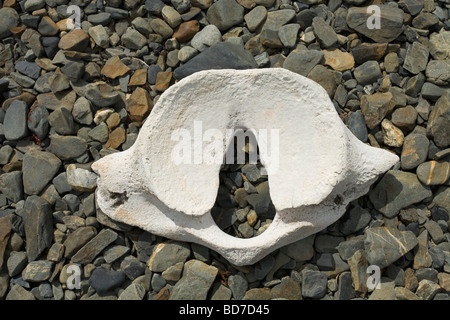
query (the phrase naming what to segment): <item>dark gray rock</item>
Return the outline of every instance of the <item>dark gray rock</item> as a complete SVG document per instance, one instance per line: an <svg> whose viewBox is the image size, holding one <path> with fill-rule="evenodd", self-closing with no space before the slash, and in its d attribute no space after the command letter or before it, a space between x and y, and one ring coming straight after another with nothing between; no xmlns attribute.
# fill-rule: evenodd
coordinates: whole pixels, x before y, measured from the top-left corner
<svg viewBox="0 0 450 320"><path fill-rule="evenodd" d="M99 267L94 270L91 275L89 279L89 284L95 289L98 294L104 294L120 286L125 282L126 278L124 272L120 271L107 270L103 267Z"/></svg>
<svg viewBox="0 0 450 320"><path fill-rule="evenodd" d="M244 19L244 8L234 0L219 0L211 5L207 11L207 15L208 21L218 27L219 31L225 31L233 26L241 23Z"/></svg>
<svg viewBox="0 0 450 320"><path fill-rule="evenodd" d="M61 165L61 160L51 153L41 151L34 149L30 149L25 155L23 161L23 184L25 193L31 195L40 193L47 184L55 175L58 171Z"/></svg>
<svg viewBox="0 0 450 320"><path fill-rule="evenodd" d="M33 79L37 79L40 75L41 69L35 62L31 62L24 60L20 61L15 64L15 69L21 73Z"/></svg>
<svg viewBox="0 0 450 320"><path fill-rule="evenodd" d="M47 150L51 152L55 155L62 160L68 160L76 158L80 156L87 151L87 144L85 140L76 136L67 136L51 135L51 141L50 145Z"/></svg>
<svg viewBox="0 0 450 320"><path fill-rule="evenodd" d="M121 265L120 264L121 269L130 280L134 280L145 273L146 265L138 260L136 257L129 255L131 256L127 256L122 260Z"/></svg>
<svg viewBox="0 0 450 320"><path fill-rule="evenodd" d="M382 77L381 70L377 61L370 60L372 61L367 61L354 69L354 76L358 83L363 86L369 84L373 84L371 83L377 82L378 79Z"/></svg>
<svg viewBox="0 0 450 320"><path fill-rule="evenodd" d="M314 246L316 250L316 252L322 253L326 252L333 253L339 251L337 250L339 243L344 242L345 238L343 237L330 235L328 234L320 234L316 236Z"/></svg>
<svg viewBox="0 0 450 320"><path fill-rule="evenodd" d="M4 173L0 175L0 191L10 200L15 203L23 199L23 192L22 171L12 171L14 172Z"/></svg>
<svg viewBox="0 0 450 320"><path fill-rule="evenodd" d="M55 187L57 191L60 195L64 195L64 194L69 192L72 191L72 187L68 184L67 180L67 176L66 172L63 172L59 174L54 178L53 178L52 182Z"/></svg>
<svg viewBox="0 0 450 320"><path fill-rule="evenodd" d="M51 206L47 201L40 197L32 195L27 198L24 205L25 213L23 217L26 240L26 250L28 258L28 261L34 261L48 248L50 248L53 238L53 219Z"/></svg>
<svg viewBox="0 0 450 320"><path fill-rule="evenodd" d="M145 3L145 7L149 13L154 14L152 15L160 16L162 11L162 9L165 5L165 3L163 1L159 0L146 0Z"/></svg>
<svg viewBox="0 0 450 320"><path fill-rule="evenodd" d="M389 266L415 247L418 243L416 236L410 231L399 231L396 229L384 227L367 228L364 245L368 263L371 265L376 265L382 268Z"/></svg>
<svg viewBox="0 0 450 320"><path fill-rule="evenodd" d="M360 140L363 142L367 142L368 138L368 132L364 117L364 115L359 111L355 112L352 112L349 117L348 122L348 127L351 132Z"/></svg>
<svg viewBox="0 0 450 320"><path fill-rule="evenodd" d="M432 193L429 188L422 185L415 174L396 170L389 170L380 181L369 193L369 197L375 208L389 218L396 216L401 209L430 197Z"/></svg>
<svg viewBox="0 0 450 320"><path fill-rule="evenodd" d="M330 47L336 44L338 40L337 35L333 28L329 25L327 24L323 18L319 17L314 17L312 23L313 31L316 38L319 41L321 48L325 49Z"/></svg>
<svg viewBox="0 0 450 320"><path fill-rule="evenodd" d="M429 142L428 138L424 135L420 134L414 134L412 133L405 137L402 150L401 157L401 165L402 169L406 170L410 170L415 168L426 160L428 154Z"/></svg>
<svg viewBox="0 0 450 320"><path fill-rule="evenodd" d="M445 91L450 91L445 89L430 82L425 82L422 87L420 92L423 98L433 101L434 101L438 100L441 96L445 95Z"/></svg>
<svg viewBox="0 0 450 320"><path fill-rule="evenodd" d="M435 105L431 112L428 122L427 127L427 134L433 137L434 143L439 147L446 147L450 145L450 90L446 90L438 100Z"/></svg>
<svg viewBox="0 0 450 320"><path fill-rule="evenodd" d="M210 289L217 275L218 271L216 267L208 265L198 260L190 260L184 264L182 277L175 285L171 291L169 300L205 300ZM233 276L228 277L228 283L231 289L233 285L233 279L230 285L230 280ZM245 295L246 288L243 293ZM243 280L246 282L245 277Z"/></svg>
<svg viewBox="0 0 450 320"><path fill-rule="evenodd" d="M355 289L353 287L353 282L351 274L351 272L344 272L339 275L338 280L338 289L336 293L335 294L335 299L338 300L349 300L355 297L356 295Z"/></svg>
<svg viewBox="0 0 450 320"><path fill-rule="evenodd" d="M355 206L348 210L340 220L339 227L340 232L345 235L349 235L357 232L367 226L371 220L371 216L370 212L365 209L358 206Z"/></svg>
<svg viewBox="0 0 450 320"><path fill-rule="evenodd" d="M64 242L65 251L64 252L64 257L69 259L76 253L86 244L93 238L98 234L95 228L91 226L81 227L77 229L70 233Z"/></svg>
<svg viewBox="0 0 450 320"><path fill-rule="evenodd" d="M228 281L228 285L232 292L233 297L237 300L239 300L243 299L248 288L248 283L244 275L240 272L236 274L229 276Z"/></svg>
<svg viewBox="0 0 450 320"><path fill-rule="evenodd" d="M287 57L283 65L284 68L297 73L306 77L312 69L322 60L324 55L322 51L314 50L302 50L300 51L292 51Z"/></svg>
<svg viewBox="0 0 450 320"><path fill-rule="evenodd" d="M46 108L42 105L38 105L32 108L28 114L27 120L28 124L28 129L38 137L41 141L45 139L48 133L49 127L48 118L49 114Z"/></svg>
<svg viewBox="0 0 450 320"><path fill-rule="evenodd" d="M338 251L340 256L343 260L347 260L351 258L355 252L359 250L364 249L364 236L361 235L339 243L338 247Z"/></svg>
<svg viewBox="0 0 450 320"><path fill-rule="evenodd" d="M368 37L377 42L381 43L390 42L397 38L401 33L403 29L403 10L389 5L379 5L380 13L380 23L382 27L369 29L368 24L368 19L372 16L372 12L368 12L366 7L353 7L349 8L346 20L347 23L350 28Z"/></svg>
<svg viewBox="0 0 450 320"><path fill-rule="evenodd" d="M174 77L179 80L196 72L204 70L215 69L236 69L240 70L257 68L257 64L253 57L249 52L245 50L243 46L229 42L224 42L213 45L211 48L206 49L183 65L174 70Z"/></svg>
<svg viewBox="0 0 450 320"><path fill-rule="evenodd" d="M77 253L73 255L71 261L74 263L79 263L84 265L92 262L97 255L110 244L116 240L118 236L118 234L110 229L103 229L93 238L80 249Z"/></svg>
<svg viewBox="0 0 450 320"><path fill-rule="evenodd" d="M6 111L5 116L3 123L4 136L8 140L19 140L27 136L28 132L27 121L28 108L26 103L20 100L14 100L10 105Z"/></svg>
<svg viewBox="0 0 450 320"><path fill-rule="evenodd" d="M322 298L327 292L327 283L328 279L326 274L320 271L304 270L302 273L302 286L301 284L302 294L303 298L307 298L318 299Z"/></svg>
<svg viewBox="0 0 450 320"><path fill-rule="evenodd" d="M12 8L6 7L0 9L0 21L3 21L0 25L0 39L2 39L10 35L11 35L10 28L15 27L19 24L19 15L16 10Z"/></svg>
<svg viewBox="0 0 450 320"><path fill-rule="evenodd" d="M12 251L7 261L7 265L8 273L10 277L13 277L22 272L23 268L24 269L28 262L28 260L26 252L22 251L16 252L18 251Z"/></svg>
<svg viewBox="0 0 450 320"><path fill-rule="evenodd" d="M419 42L415 42L409 46L406 52L406 56L404 60L403 68L414 74L417 74L425 70L427 66L429 54L429 49Z"/></svg>
<svg viewBox="0 0 450 320"><path fill-rule="evenodd" d="M147 71L147 82L152 85L154 85L156 82L156 78L158 73L162 71L162 70L158 65L154 64L149 67Z"/></svg>
<svg viewBox="0 0 450 320"><path fill-rule="evenodd" d="M255 264L254 273L256 279L258 280L262 280L271 270L275 264L275 259L272 255L268 255L259 261Z"/></svg>
<svg viewBox="0 0 450 320"><path fill-rule="evenodd" d="M76 133L76 128L72 114L69 110L64 107L62 107L53 111L48 117L48 121L50 125L58 134L65 135L70 135Z"/></svg>

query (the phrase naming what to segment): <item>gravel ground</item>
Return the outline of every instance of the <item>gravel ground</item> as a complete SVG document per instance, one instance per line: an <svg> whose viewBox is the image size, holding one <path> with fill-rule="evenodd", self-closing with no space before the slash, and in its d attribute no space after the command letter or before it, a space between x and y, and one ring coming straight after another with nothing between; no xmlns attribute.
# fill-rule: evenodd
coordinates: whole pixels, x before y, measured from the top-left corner
<svg viewBox="0 0 450 320"><path fill-rule="evenodd" d="M313 299L336 300L361 299L437 300L450 299L450 38L449 1L417 0L388 1L340 0L217 0L101 0L91 1L73 0L0 0L0 142L0 300L81 300L108 299L134 300L201 299L222 300ZM352 202L344 216L325 230L275 251L254 265L240 267L232 265L215 252L200 245L169 240L111 220L95 206L96 176L90 168L92 162L111 153L128 149L134 143L140 128L160 95L175 82L197 71L219 67L237 69L283 67L314 80L326 89L342 120L361 141L396 153L401 159L399 165L380 177L368 194ZM257 165L248 164L243 166L223 166L219 194L213 214L223 230L243 238L257 236L270 224L273 214L266 177L257 175ZM374 3L381 12L381 29L368 29L366 7ZM80 7L80 29L68 30L69 5ZM378 287L373 287L372 265L378 268L381 279Z"/></svg>

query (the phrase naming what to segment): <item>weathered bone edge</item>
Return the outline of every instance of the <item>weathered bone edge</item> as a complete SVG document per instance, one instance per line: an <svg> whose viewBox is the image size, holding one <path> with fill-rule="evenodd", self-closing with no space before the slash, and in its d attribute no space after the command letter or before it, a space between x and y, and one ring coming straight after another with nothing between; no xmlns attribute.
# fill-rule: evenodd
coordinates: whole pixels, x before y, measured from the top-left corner
<svg viewBox="0 0 450 320"><path fill-rule="evenodd" d="M349 202L367 193L372 183L399 161L399 157L388 151L368 146L357 139L343 124L326 92L320 85L309 79L281 68L248 70L209 70L196 73L180 81L163 93L141 129L135 144L126 151L109 155L95 162L91 167L99 176L97 184L96 198L99 209L113 219L138 227L155 234L176 240L194 242L204 245L219 253L235 265L246 265L255 263L275 249L306 237L327 227L343 215ZM210 128L225 129L239 126L250 128L279 129L279 169L272 175L268 164L270 194L277 213L270 227L259 236L247 239L236 238L221 231L209 214L217 195L220 164L175 164L171 159L171 153L177 141L171 141L171 132L178 127L192 130L194 121L202 121L204 131ZM225 150L230 141L223 141ZM261 162L267 160L261 154Z"/></svg>

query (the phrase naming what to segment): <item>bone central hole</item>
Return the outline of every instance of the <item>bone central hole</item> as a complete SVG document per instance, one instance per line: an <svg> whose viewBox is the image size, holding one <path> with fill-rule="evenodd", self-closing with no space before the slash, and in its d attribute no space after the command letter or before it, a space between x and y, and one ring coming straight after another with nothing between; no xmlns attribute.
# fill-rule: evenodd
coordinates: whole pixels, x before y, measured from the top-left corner
<svg viewBox="0 0 450 320"><path fill-rule="evenodd" d="M255 139L251 137L245 137L245 148L241 142L242 149L240 154L238 149L239 144L235 135L234 143L229 146L234 152L234 159L232 163L229 159L222 164L219 175L220 183L215 204L211 210L212 217L220 229L229 234L235 237L244 238L249 238L257 236L264 232L270 225L274 217L276 212L271 200L269 190L268 177L259 159L258 147ZM243 162L243 154L246 158Z"/></svg>

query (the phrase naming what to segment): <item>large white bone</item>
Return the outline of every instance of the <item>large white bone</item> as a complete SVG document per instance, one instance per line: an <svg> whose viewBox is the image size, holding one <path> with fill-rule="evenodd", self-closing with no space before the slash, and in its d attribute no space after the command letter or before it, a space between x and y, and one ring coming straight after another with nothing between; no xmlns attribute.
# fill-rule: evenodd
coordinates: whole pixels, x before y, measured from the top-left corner
<svg viewBox="0 0 450 320"><path fill-rule="evenodd" d="M253 70L209 70L196 73L178 82L162 94L140 131L135 144L126 151L109 155L95 162L91 168L99 175L96 197L99 208L111 218L168 238L202 244L218 252L233 264L242 265L255 263L273 250L322 230L333 223L343 215L349 202L365 194L378 175L388 170L400 159L393 153L366 145L357 139L343 124L326 92L320 85L309 79L281 68ZM279 155L277 168L272 168L267 155L261 154L261 160L268 172L270 195L276 210L275 218L269 228L259 236L247 239L236 238L221 231L211 216L210 211L216 200L219 183L220 163L174 163L172 153L180 142L172 139L173 130L181 128L189 131L194 136L194 123L201 123L203 132L209 129L225 131L236 128L279 130ZM224 134L223 150L227 150L232 140Z"/></svg>

